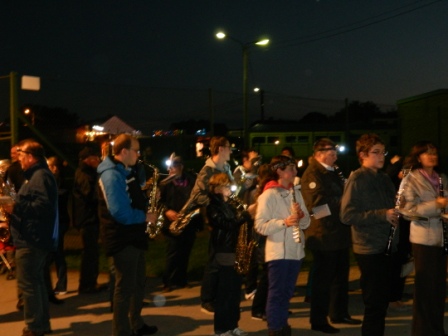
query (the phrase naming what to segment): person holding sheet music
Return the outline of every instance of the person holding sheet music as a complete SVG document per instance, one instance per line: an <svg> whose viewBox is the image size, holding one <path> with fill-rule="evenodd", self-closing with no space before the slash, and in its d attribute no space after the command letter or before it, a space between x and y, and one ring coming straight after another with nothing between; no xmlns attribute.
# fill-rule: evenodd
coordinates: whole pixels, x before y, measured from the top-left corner
<svg viewBox="0 0 448 336"><path fill-rule="evenodd" d="M341 199L343 192L345 179L338 174L338 169L335 165L337 158L336 144L327 137L317 140L313 147L314 153L309 165L302 176L301 184L302 194L308 211L315 214L311 218L310 227L305 231L306 239L306 245L313 255L313 265L314 271L311 286L312 297L310 315L311 329L327 333L338 333L339 329L335 328L328 323L327 316L330 316L330 321L335 324L361 324L360 320L351 318L348 311L349 248L351 244L350 235L350 227L341 223L339 216ZM328 209L322 217L317 216L316 207L322 206Z"/></svg>
<svg viewBox="0 0 448 336"><path fill-rule="evenodd" d="M410 229L410 236L415 264L415 279L412 326L412 336L427 335L441 336L445 335L444 328L444 313L446 293L446 281L447 261L446 252L448 248L446 235L442 215L443 211L448 212L447 189L447 176L438 172L438 151L436 145L429 141L420 141L413 146L410 154L405 161L405 165L412 166L411 172L402 180L404 200L404 213L411 220Z"/></svg>

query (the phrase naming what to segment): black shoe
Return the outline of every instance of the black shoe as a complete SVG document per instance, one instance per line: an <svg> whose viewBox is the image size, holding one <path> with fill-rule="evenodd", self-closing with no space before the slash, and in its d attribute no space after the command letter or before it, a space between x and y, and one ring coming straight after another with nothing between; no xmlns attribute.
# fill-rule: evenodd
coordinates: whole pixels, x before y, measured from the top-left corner
<svg viewBox="0 0 448 336"><path fill-rule="evenodd" d="M251 318L254 320L266 321L266 314L264 313L252 313Z"/></svg>
<svg viewBox="0 0 448 336"><path fill-rule="evenodd" d="M313 325L311 326L311 330L318 331L329 334L335 334L340 332L340 330L331 326L332 325L326 324L322 324L324 325Z"/></svg>
<svg viewBox="0 0 448 336"><path fill-rule="evenodd" d="M158 330L159 329L155 326L150 326L146 324L145 324L132 335L137 336L143 336L155 334Z"/></svg>
<svg viewBox="0 0 448 336"><path fill-rule="evenodd" d="M49 302L54 304L59 305L64 303L64 300L59 299L54 296L56 295L49 295L48 300L49 298Z"/></svg>
<svg viewBox="0 0 448 336"><path fill-rule="evenodd" d="M81 287L83 288L79 288L78 291L79 294L95 294L100 292L104 289L101 289L97 287Z"/></svg>
<svg viewBox="0 0 448 336"><path fill-rule="evenodd" d="M17 310L22 311L24 307L24 304L23 299L19 298L17 303L16 306Z"/></svg>
<svg viewBox="0 0 448 336"><path fill-rule="evenodd" d="M215 313L213 304L209 302L208 302L201 304L201 311L209 315L214 315L214 313Z"/></svg>
<svg viewBox="0 0 448 336"><path fill-rule="evenodd" d="M358 319L354 319L350 317L344 317L346 318L336 319L331 319L331 322L334 324L345 324L354 325L358 325L362 324L362 321Z"/></svg>

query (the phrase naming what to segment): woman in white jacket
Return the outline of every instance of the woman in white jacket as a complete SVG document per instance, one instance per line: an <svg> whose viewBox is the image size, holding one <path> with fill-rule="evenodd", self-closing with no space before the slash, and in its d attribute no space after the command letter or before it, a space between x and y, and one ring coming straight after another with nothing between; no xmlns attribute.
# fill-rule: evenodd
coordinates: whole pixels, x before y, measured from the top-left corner
<svg viewBox="0 0 448 336"><path fill-rule="evenodd" d="M270 171L268 175L262 182L260 188L262 192L258 198L255 222L255 228L257 232L267 237L265 251L265 260L268 266L269 289L266 310L269 335L291 335L291 329L287 322L289 302L294 292L297 278L304 255L304 235L301 229L306 229L310 223L310 218L298 186L292 185L297 172L295 159L281 155L273 158L270 164ZM293 230L299 230L301 237L301 242L296 242L293 237ZM294 193L296 202L294 202L293 192Z"/></svg>
<svg viewBox="0 0 448 336"><path fill-rule="evenodd" d="M405 162L405 167L412 167L411 171L403 180L400 187L405 199L404 214L409 215L411 220L410 231L410 237L415 263L415 282L413 312L412 335L426 335L441 336L445 335L444 328L444 314L446 290L446 255L444 249L444 234L441 213L447 209L447 180L446 176L437 172L438 160L438 154L436 146L428 141L422 141L415 144ZM440 196L441 192L445 195Z"/></svg>

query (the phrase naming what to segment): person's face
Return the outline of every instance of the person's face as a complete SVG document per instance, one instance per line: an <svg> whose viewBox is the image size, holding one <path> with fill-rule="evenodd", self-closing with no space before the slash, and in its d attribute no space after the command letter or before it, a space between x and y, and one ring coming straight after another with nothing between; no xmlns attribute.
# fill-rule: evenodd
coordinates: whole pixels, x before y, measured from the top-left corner
<svg viewBox="0 0 448 336"><path fill-rule="evenodd" d="M47 162L48 166L53 175L57 175L58 174L58 170L59 170L57 165L52 162L48 161Z"/></svg>
<svg viewBox="0 0 448 336"><path fill-rule="evenodd" d="M225 146L220 146L219 148L219 152L220 156L223 160L228 161L230 160L231 151L231 147L229 142L227 142Z"/></svg>
<svg viewBox="0 0 448 336"><path fill-rule="evenodd" d="M293 183L295 178L297 175L297 169L295 164L290 164L283 170L279 168L277 169L277 173L279 176L280 180L281 180L287 184Z"/></svg>
<svg viewBox="0 0 448 336"><path fill-rule="evenodd" d="M91 167L96 168L97 168L101 160L99 156L93 155L91 155L85 159L84 162Z"/></svg>
<svg viewBox="0 0 448 336"><path fill-rule="evenodd" d="M323 163L330 166L333 166L337 159L337 154L336 150L326 150L324 151L320 151L318 155L318 160Z"/></svg>
<svg viewBox="0 0 448 336"><path fill-rule="evenodd" d="M134 166L136 163L140 155L140 146L138 141L133 139L131 143L131 147L130 148L127 152L128 152L126 156L126 162L127 166Z"/></svg>
<svg viewBox="0 0 448 336"><path fill-rule="evenodd" d="M169 175L181 176L182 174L183 169L183 165L181 165L175 164L177 165L171 165L168 169Z"/></svg>
<svg viewBox="0 0 448 336"><path fill-rule="evenodd" d="M422 166L422 168L433 168L437 166L438 164L438 153L436 149L431 148L427 151L421 154L420 154L418 159Z"/></svg>
<svg viewBox="0 0 448 336"><path fill-rule="evenodd" d="M383 168L385 161L385 155L386 157L387 153L385 150L385 146L381 144L376 144L370 149L368 153L360 152L360 156L362 160L362 166L372 169L376 171Z"/></svg>
<svg viewBox="0 0 448 336"><path fill-rule="evenodd" d="M14 162L18 160L18 156L19 156L17 151L17 147L12 147L10 151L11 161Z"/></svg>
<svg viewBox="0 0 448 336"><path fill-rule="evenodd" d="M28 151L26 147L17 150L18 154L18 159L20 163L22 170L25 171L31 167L36 161L36 160Z"/></svg>
<svg viewBox="0 0 448 336"><path fill-rule="evenodd" d="M232 192L231 191L231 186L229 185L225 185L227 186L222 186L218 187L215 189L215 193L222 194L225 201L229 198Z"/></svg>

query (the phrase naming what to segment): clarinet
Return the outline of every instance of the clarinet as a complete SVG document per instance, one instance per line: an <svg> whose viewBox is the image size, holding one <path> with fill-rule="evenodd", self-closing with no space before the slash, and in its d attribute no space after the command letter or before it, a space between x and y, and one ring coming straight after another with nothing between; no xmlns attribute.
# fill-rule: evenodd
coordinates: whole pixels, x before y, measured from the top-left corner
<svg viewBox="0 0 448 336"><path fill-rule="evenodd" d="M301 241L301 234L299 225L298 224L294 226L293 225L292 232L293 238L296 243L300 243ZM294 209L294 204L297 203L294 187L292 187L291 190L292 197L291 210L291 214L296 214L296 212Z"/></svg>
<svg viewBox="0 0 448 336"><path fill-rule="evenodd" d="M340 166L334 165L333 167L335 171L343 183L345 185L347 181L347 180L343 174L342 170L338 167Z"/></svg>
<svg viewBox="0 0 448 336"><path fill-rule="evenodd" d="M443 237L443 242L444 254L447 255L448 255L448 246L447 227L447 223L442 218ZM444 191L443 182L441 177L439 177L439 195L440 197L444 197ZM446 209L442 208L441 211L442 214L444 214Z"/></svg>
<svg viewBox="0 0 448 336"><path fill-rule="evenodd" d="M396 226L392 225L391 224L390 228L387 245L385 251L385 255L389 257L392 253L392 244L395 236L396 230ZM406 175L403 171L403 180L405 182L402 182L403 186L400 185L399 189L396 195L395 209L398 211L400 208L402 194L404 191L405 186L407 182L404 179L407 174ZM399 212L398 214L398 218L397 218L399 221L400 216Z"/></svg>

